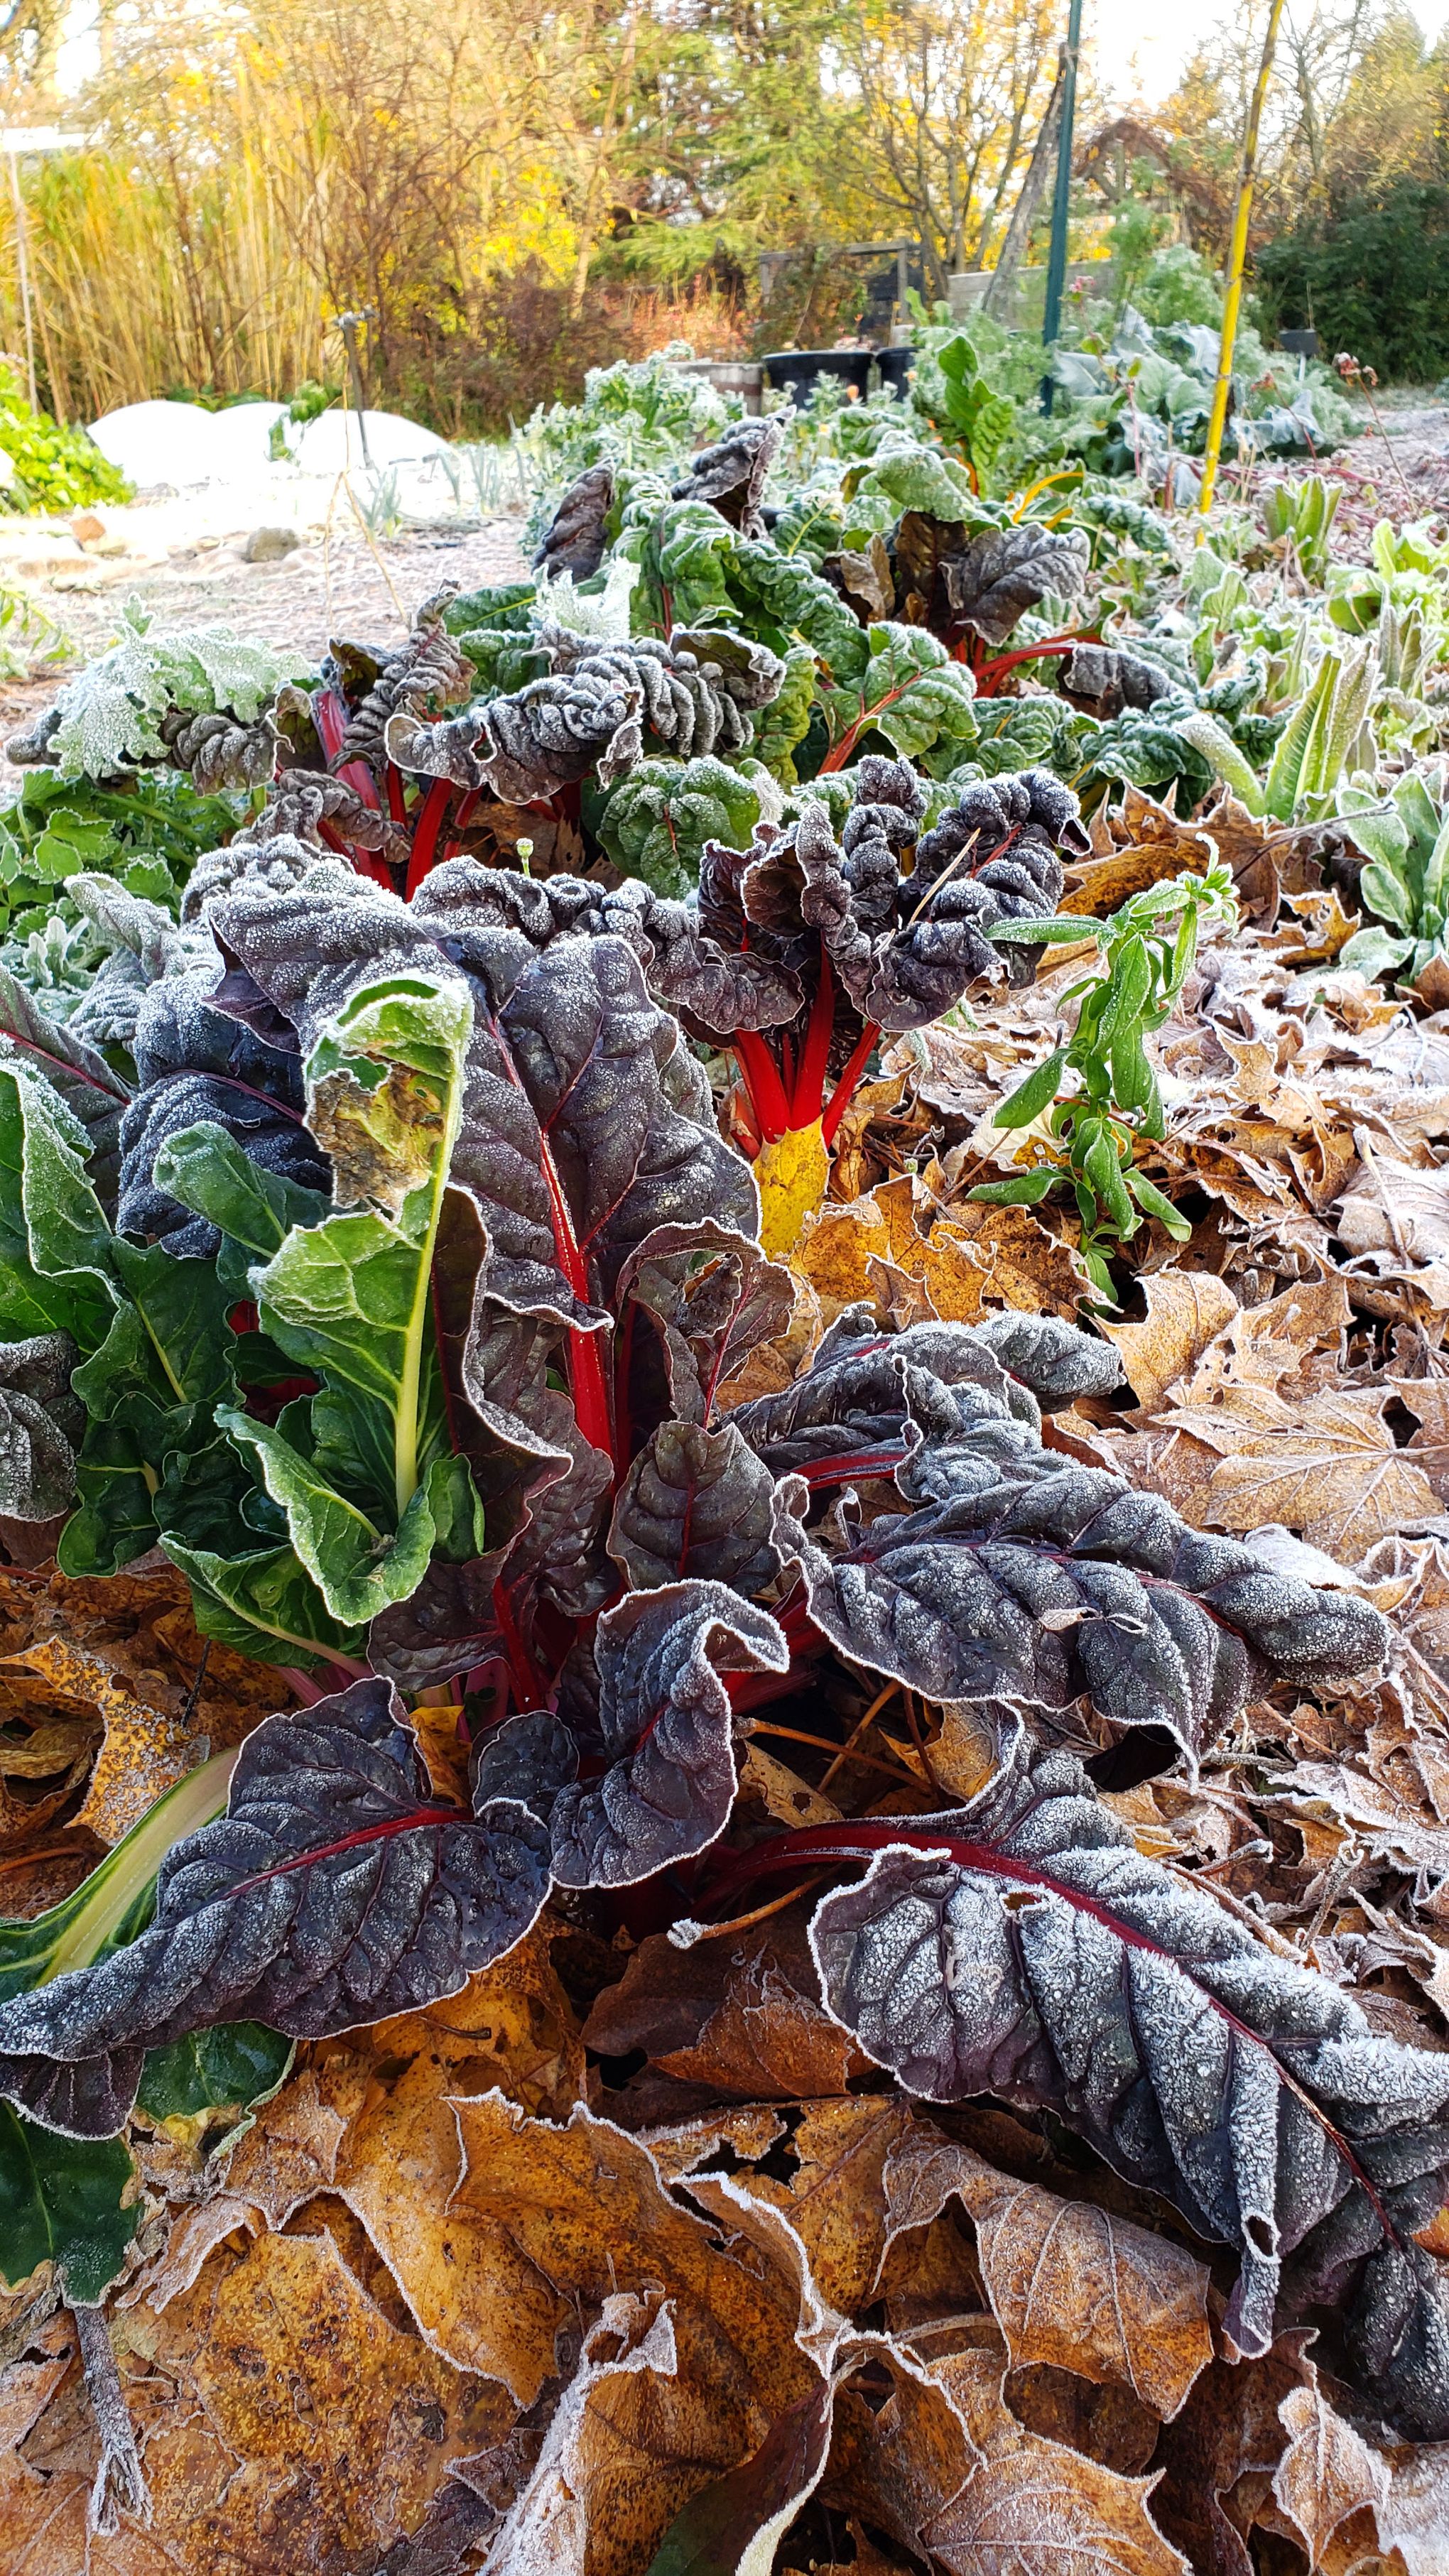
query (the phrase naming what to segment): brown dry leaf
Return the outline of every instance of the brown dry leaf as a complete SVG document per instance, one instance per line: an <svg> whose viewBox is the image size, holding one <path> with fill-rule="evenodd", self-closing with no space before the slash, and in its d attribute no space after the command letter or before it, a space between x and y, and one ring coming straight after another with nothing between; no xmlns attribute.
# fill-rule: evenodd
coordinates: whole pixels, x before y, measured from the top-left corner
<svg viewBox="0 0 1449 2576"><path fill-rule="evenodd" d="M116 2537L91 2541L88 2576L257 2576L257 2570L369 2564L418 2522L451 2462L500 2437L513 2413L500 2388L462 2377L415 2335L403 2332L369 2299L326 2232L316 2235L262 2235L238 2255L217 2251L192 2288L156 2317L143 2307L126 2312L117 2339L122 2385L139 2438L154 2508L148 2534L124 2517ZM57 2563L48 2576L72 2576Z"/></svg>
<svg viewBox="0 0 1449 2576"><path fill-rule="evenodd" d="M577 2019L553 1964L550 1948L560 1929L558 1917L545 1912L526 1937L496 1963L423 2012L385 2019L360 2036L374 2083L406 2081L415 2095L428 2088L458 2094L479 2093L496 2086L535 2115L565 2117L584 2091L584 2051Z"/></svg>
<svg viewBox="0 0 1449 2576"><path fill-rule="evenodd" d="M1217 1457L1190 1517L1234 1531L1251 1532L1273 1522L1300 1532L1307 1542L1356 1564L1381 1537L1437 1513L1437 1497L1425 1473L1395 1443L1392 1427L1384 1418L1387 1397L1382 1391L1322 1391L1293 1406L1265 1388L1228 1388L1216 1404L1183 1403L1172 1412L1172 1427Z"/></svg>
<svg viewBox="0 0 1449 2576"><path fill-rule="evenodd" d="M792 2140L797 2167L788 2182L744 2171L735 2179L754 2196L785 2214L805 2247L819 2294L841 2315L850 2316L870 2299L886 2246L885 2166L893 2147L912 2127L910 2106L896 2095L870 2095L810 2105Z"/></svg>
<svg viewBox="0 0 1449 2576"><path fill-rule="evenodd" d="M978 1703L949 1703L943 1707L940 1733L930 1746L931 1769L938 1783L952 1798L967 1803L979 1795L999 1768L1001 1747L998 1730L988 1710Z"/></svg>
<svg viewBox="0 0 1449 2576"><path fill-rule="evenodd" d="M1419 1427L1411 1436L1404 1453L1425 1473L1441 1499L1449 1503L1449 1378L1410 1380L1396 1378L1388 1382L1408 1411L1417 1417ZM1449 1605L1449 1589L1444 1596Z"/></svg>
<svg viewBox="0 0 1449 2576"><path fill-rule="evenodd" d="M842 1308L869 1295L868 1264L872 1256L890 1251L890 1234L884 1213L873 1197L868 1197L843 1205L828 1201L821 1209L794 1256L792 1266L816 1293L824 1320L830 1323Z"/></svg>
<svg viewBox="0 0 1449 2576"><path fill-rule="evenodd" d="M85 2565L85 2503L90 2481L83 2463L49 2471L31 2463L21 2450L75 2366L75 2330L64 2311L36 2328L0 2374L0 2564L9 2576L65 2576Z"/></svg>
<svg viewBox="0 0 1449 2576"><path fill-rule="evenodd" d="M1306 2384L1287 2393L1278 2412L1290 2440L1273 2478L1273 2493L1292 2530L1306 2544L1313 2569L1327 2565L1332 2545L1346 2523L1385 2502L1391 2485L1387 2465L1328 2404L1315 2373Z"/></svg>
<svg viewBox="0 0 1449 2576"><path fill-rule="evenodd" d="M1047 2363L1094 2381L1120 2383L1162 2419L1177 2415L1213 2351L1207 2308L1209 2273L1183 2248L1092 2205L1068 2202L1039 2186L1000 2174L977 2155L919 2123L893 2145L884 2172L888 2240L936 2218L958 2196L975 2223L982 2280L1014 2368Z"/></svg>
<svg viewBox="0 0 1449 2576"><path fill-rule="evenodd" d="M1119 1350L1129 1381L1143 1411L1152 1412L1193 1367L1220 1330L1234 1321L1240 1309L1229 1287L1211 1272L1185 1271L1174 1268L1147 1274L1141 1284L1148 1315L1143 1323L1115 1324L1103 1322L1100 1328Z"/></svg>
<svg viewBox="0 0 1449 2576"><path fill-rule="evenodd" d="M1421 1169L1370 1147L1368 1160L1364 1158L1365 1139L1361 1131L1356 1174L1341 1196L1335 1231L1352 1254L1389 1250L1404 1264L1428 1264L1449 1261L1449 1171L1432 1165Z"/></svg>
<svg viewBox="0 0 1449 2576"><path fill-rule="evenodd" d="M1395 2460L1389 2498L1377 2515L1381 2545L1386 2550L1396 2550L1410 2576L1441 2576L1449 2561L1449 2445L1424 2445Z"/></svg>
<svg viewBox="0 0 1449 2576"><path fill-rule="evenodd" d="M1063 914L1105 916L1134 894L1183 873L1203 875L1218 855L1216 844L1205 830L1183 824L1171 811L1138 788L1127 785L1120 806L1100 808L1091 828L1094 857L1069 868L1066 892L1057 909Z"/></svg>
<svg viewBox="0 0 1449 2576"><path fill-rule="evenodd" d="M953 2576L975 2576L984 2567L1010 2569L1024 2576L1061 2576L1193 2576L1191 2565L1163 2536L1148 2509L1156 2480L1151 2477L1129 2477L1023 2428L1002 2396L1004 2355L985 2347L952 2355L933 2365L932 2374L959 2412L980 2460L956 2497L930 2522L924 2537Z"/></svg>
<svg viewBox="0 0 1449 2576"><path fill-rule="evenodd" d="M659 2169L642 2143L579 2107L562 2129L532 2120L497 2093L450 2103L409 2101L402 2086L360 2121L338 2173L338 2190L361 2218L427 2339L458 2365L500 2380L530 2406L555 2369L555 2339L584 2305L597 2304L616 2290L663 2288L674 2302L676 2333L688 2317L710 2319L721 2421L737 2428L736 2458L749 2449L756 2404L771 2415L803 2392L805 2363L795 2344L799 2296L779 2280L756 2278L715 2245L707 2227L669 2198Z"/></svg>
<svg viewBox="0 0 1449 2576"><path fill-rule="evenodd" d="M924 1283L942 1320L969 1322L994 1309L1056 1314L1074 1321L1082 1299L1090 1293L1090 1283L1072 1245L1041 1222L1031 1209L957 1203L933 1228L923 1269Z"/></svg>
<svg viewBox="0 0 1449 2576"><path fill-rule="evenodd" d="M339 2056L325 2071L303 2066L241 2137L234 2150L215 2159L207 2171L207 2195L179 2211L163 2250L119 2296L118 2305L131 2306L146 2298L157 2313L192 2286L213 2247L238 2230L259 2234L263 2227L280 2232L304 2202L331 2187L348 2124L360 2108L367 2078L360 2059Z"/></svg>
<svg viewBox="0 0 1449 2576"><path fill-rule="evenodd" d="M1319 826L1284 826L1254 815L1226 788L1201 818L1201 828L1214 842L1219 859L1229 868L1240 904L1248 916L1270 930L1276 918L1282 888L1300 893L1318 883L1317 848L1323 837Z"/></svg>
<svg viewBox="0 0 1449 2576"><path fill-rule="evenodd" d="M724 2145L740 2162L753 2163L768 2155L786 2133L786 2120L773 2105L757 2105L725 2109L668 2127L643 2132L643 2140L667 2182L680 2179L711 2160Z"/></svg>
<svg viewBox="0 0 1449 2576"><path fill-rule="evenodd" d="M791 1827L838 1821L841 1811L831 1799L813 1788L788 1766L762 1750L757 1742L747 1741L739 1762L740 1799L756 1804L775 1821Z"/></svg>
<svg viewBox="0 0 1449 2576"><path fill-rule="evenodd" d="M648 1936L631 1957L623 1976L599 1996L583 2029L584 2044L605 2056L622 2057L641 2047L650 2057L653 2073L728 2096L761 2102L838 2095L866 2063L844 2032L822 2009L800 1908L747 1932L680 1951L663 1935ZM651 2109L658 2090L647 2071L630 2089Z"/></svg>
<svg viewBox="0 0 1449 2576"><path fill-rule="evenodd" d="M929 2552L924 2532L960 2492L979 2460L959 2411L946 2392L905 2347L885 2345L877 2350L870 2398L861 2379L846 2382L837 2393L833 2442L823 2495L833 2507L857 2515L923 2559ZM1001 2576L1029 2576L1030 2560L1016 2565L1008 2558L1000 2563Z"/></svg>
<svg viewBox="0 0 1449 2576"><path fill-rule="evenodd" d="M1270 949L1285 963L1297 967L1333 961L1360 925L1360 916L1345 914L1336 889L1324 887L1285 894L1285 902L1296 919L1281 924L1275 933L1263 935L1263 946Z"/></svg>
<svg viewBox="0 0 1449 2576"><path fill-rule="evenodd" d="M152 1801L212 1751L234 1744L289 1697L276 1672L211 1643L198 1690L204 1643L194 1628L185 1579L168 1568L141 1576L71 1580L55 1573L43 1581L0 1571L0 1720L50 1728L59 1717L75 1724L78 1752L100 1743L88 1794L75 1822L109 1844L120 1838ZM28 1831L40 1820L33 1804L27 1811Z"/></svg>
<svg viewBox="0 0 1449 2576"><path fill-rule="evenodd" d="M1171 2540L1188 2553L1195 2576L1257 2576L1245 2539L1271 2495L1271 2483L1288 2438L1278 2412L1282 2400L1299 2384L1301 2335L1288 2335L1265 2360L1244 2366L1217 2361L1198 2379L1182 2413L1164 2431L1157 2455L1164 2473L1154 2498L1154 2516Z"/></svg>
<svg viewBox="0 0 1449 2576"><path fill-rule="evenodd" d="M489 2576L639 2576L682 2504L737 2459L728 2428L712 2420L704 2385L691 2375L688 2337L677 2334L671 2304L655 2293L610 2295L585 2339L578 2369L560 2397L534 2469L488 2548Z"/></svg>

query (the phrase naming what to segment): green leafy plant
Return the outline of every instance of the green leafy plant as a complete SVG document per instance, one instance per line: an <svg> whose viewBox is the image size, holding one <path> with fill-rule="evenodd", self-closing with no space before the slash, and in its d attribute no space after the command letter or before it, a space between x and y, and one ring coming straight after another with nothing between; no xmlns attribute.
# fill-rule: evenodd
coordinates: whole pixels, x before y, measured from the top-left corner
<svg viewBox="0 0 1449 2576"><path fill-rule="evenodd" d="M1143 1040L1167 1022L1194 959L1204 923L1231 927L1237 917L1228 871L1216 866L1202 876L1182 875L1138 893L1101 925L1073 918L1021 925L1010 935L1036 945L1096 939L1104 971L1071 987L1062 999L1079 1003L1076 1029L999 1105L992 1124L1006 1130L1038 1129L1040 1159L1005 1180L975 1187L971 1199L989 1205L1038 1206L1056 1189L1071 1188L1081 1222L1080 1252L1097 1291L1110 1305L1118 1300L1108 1261L1113 1247L1135 1235L1144 1215L1157 1219L1176 1240L1186 1240L1191 1228L1137 1165L1138 1148L1165 1135L1163 1098Z"/></svg>
<svg viewBox="0 0 1449 2576"><path fill-rule="evenodd" d="M1373 767L1369 722L1379 672L1371 647L1364 645L1357 653L1325 649L1310 685L1290 715L1278 739L1264 780L1211 712L1197 710L1181 721L1181 734L1253 815L1280 821L1320 819L1332 812L1341 783L1356 769Z"/></svg>
<svg viewBox="0 0 1449 2576"><path fill-rule="evenodd" d="M965 459L977 491L989 481L1014 428L1018 409L1011 396L992 389L972 342L963 331L938 344L928 344L918 359L914 390L915 406Z"/></svg>
<svg viewBox="0 0 1449 2576"><path fill-rule="evenodd" d="M64 512L89 503L128 501L133 488L83 430L63 425L29 405L15 369L0 364L0 448L9 459L14 473L0 488L0 507L16 510Z"/></svg>
<svg viewBox="0 0 1449 2576"><path fill-rule="evenodd" d="M71 876L85 872L109 874L132 894L175 910L197 857L230 835L239 823L239 801L232 797L199 795L185 776L162 768L132 781L119 776L106 785L84 776L66 780L56 770L41 768L26 773L17 796L0 808L0 937L22 936L43 924Z"/></svg>
<svg viewBox="0 0 1449 2576"><path fill-rule="evenodd" d="M1386 800L1356 781L1345 790L1339 807L1345 833L1367 860L1359 881L1360 897L1379 920L1355 933L1342 952L1342 962L1371 976L1393 969L1408 969L1402 980L1414 984L1434 957L1446 955L1446 928L1449 924L1449 785L1441 770L1427 774L1409 772L1395 781Z"/></svg>
<svg viewBox="0 0 1449 2576"><path fill-rule="evenodd" d="M1321 475L1311 475L1295 481L1271 484L1264 498L1263 513L1266 532L1271 541L1288 541L1305 580L1321 585L1327 571L1329 539L1342 497L1342 486L1329 486Z"/></svg>

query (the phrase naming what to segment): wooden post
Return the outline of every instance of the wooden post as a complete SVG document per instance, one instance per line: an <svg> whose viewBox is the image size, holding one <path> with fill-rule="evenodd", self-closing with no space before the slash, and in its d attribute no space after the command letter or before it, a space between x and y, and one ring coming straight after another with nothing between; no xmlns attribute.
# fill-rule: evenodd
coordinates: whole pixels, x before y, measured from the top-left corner
<svg viewBox="0 0 1449 2576"><path fill-rule="evenodd" d="M1199 510L1204 516L1212 506L1231 383L1234 347L1239 316L1261 119L1273 65L1284 0L1270 0L1268 22L1245 134L1239 188L1229 254L1228 271L1218 364L1207 432Z"/></svg>

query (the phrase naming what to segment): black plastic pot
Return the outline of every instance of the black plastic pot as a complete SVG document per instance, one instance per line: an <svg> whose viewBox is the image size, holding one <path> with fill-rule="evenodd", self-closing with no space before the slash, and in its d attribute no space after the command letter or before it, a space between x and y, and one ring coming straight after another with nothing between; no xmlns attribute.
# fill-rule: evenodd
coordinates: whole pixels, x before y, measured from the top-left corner
<svg viewBox="0 0 1449 2576"><path fill-rule="evenodd" d="M831 377L864 399L873 352L868 349L845 350L788 351L766 354L761 362L767 387L788 392L795 407L805 404L818 378Z"/></svg>
<svg viewBox="0 0 1449 2576"><path fill-rule="evenodd" d="M909 379L915 367L917 353L912 346L882 348L875 353L882 388L890 387L902 398L908 392Z"/></svg>

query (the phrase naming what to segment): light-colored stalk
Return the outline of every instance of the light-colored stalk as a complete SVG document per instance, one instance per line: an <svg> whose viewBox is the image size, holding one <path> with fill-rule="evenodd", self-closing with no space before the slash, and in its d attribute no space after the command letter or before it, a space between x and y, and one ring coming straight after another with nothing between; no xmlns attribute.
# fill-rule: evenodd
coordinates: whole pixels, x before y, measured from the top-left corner
<svg viewBox="0 0 1449 2576"><path fill-rule="evenodd" d="M1232 376L1233 357L1241 302L1261 119L1272 71L1284 0L1270 0L1268 22L1245 133L1236 210L1231 240L1218 365L1208 425L1199 508L1204 517L1212 506Z"/></svg>

